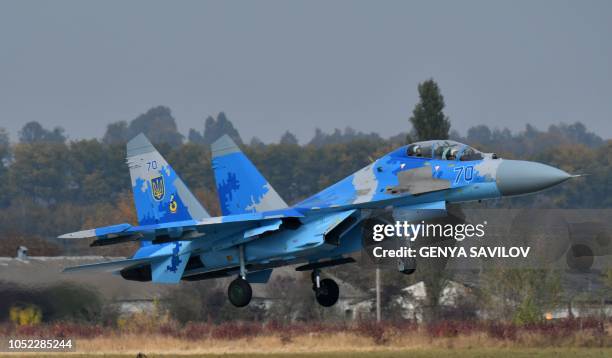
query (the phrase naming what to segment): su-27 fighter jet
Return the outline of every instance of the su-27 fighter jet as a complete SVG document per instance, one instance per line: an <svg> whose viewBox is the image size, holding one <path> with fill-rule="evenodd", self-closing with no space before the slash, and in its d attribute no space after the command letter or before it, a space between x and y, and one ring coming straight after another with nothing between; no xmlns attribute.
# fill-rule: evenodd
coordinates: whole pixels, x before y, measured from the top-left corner
<svg viewBox="0 0 612 358"><path fill-rule="evenodd" d="M212 143L212 161L222 216L212 218L171 167L144 135L140 134L127 143L127 158L139 226L126 223L66 234L59 238L94 238L93 247L137 240L141 246L130 259L67 268L65 272L92 270L114 272L129 280L174 284L182 280L190 281L235 276L228 289L228 298L237 307L247 306L252 296L251 283L266 283L275 267L298 264L297 271L312 271L312 283L317 301L324 306L332 306L339 297L339 286L330 278L320 279L320 269L355 261L349 255L361 249L365 222L381 211L391 212L395 219L417 221L446 215L446 204L532 193L558 184L573 176L563 171L540 163L500 159L494 154L484 154L469 146L449 140L420 142L405 146L391 152L328 188L290 207L227 135ZM413 271L398 264L398 269L407 273Z"/></svg>

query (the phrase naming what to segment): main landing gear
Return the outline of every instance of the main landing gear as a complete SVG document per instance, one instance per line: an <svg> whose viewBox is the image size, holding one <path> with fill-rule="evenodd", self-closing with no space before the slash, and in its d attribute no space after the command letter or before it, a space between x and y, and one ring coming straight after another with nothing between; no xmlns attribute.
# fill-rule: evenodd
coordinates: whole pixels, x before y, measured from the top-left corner
<svg viewBox="0 0 612 358"><path fill-rule="evenodd" d="M238 277L229 284L228 291L228 297L230 301L234 306L239 307L243 307L248 305L252 297L252 290L251 286L247 280L241 277Z"/></svg>
<svg viewBox="0 0 612 358"><path fill-rule="evenodd" d="M316 299L319 304L325 307L330 307L334 305L338 300L339 296L339 288L336 282L332 279L328 278L321 280L319 271L315 269L311 274L311 278L313 285L313 290L315 294Z"/></svg>
<svg viewBox="0 0 612 358"><path fill-rule="evenodd" d="M246 271L244 255L244 247L241 245L239 248L240 274L238 278L231 282L228 288L228 296L229 300L234 306L238 307L242 307L246 306L250 303L252 296L252 289L250 284L246 279Z"/></svg>
<svg viewBox="0 0 612 358"><path fill-rule="evenodd" d="M242 244L239 248L240 273L237 279L232 281L228 287L228 297L230 302L237 307L245 307L250 303L252 296L252 287L246 279L246 269L244 251ZM336 282L329 278L321 279L319 270L316 267L311 274L312 286L317 302L324 307L331 307L338 301L339 295L339 288Z"/></svg>

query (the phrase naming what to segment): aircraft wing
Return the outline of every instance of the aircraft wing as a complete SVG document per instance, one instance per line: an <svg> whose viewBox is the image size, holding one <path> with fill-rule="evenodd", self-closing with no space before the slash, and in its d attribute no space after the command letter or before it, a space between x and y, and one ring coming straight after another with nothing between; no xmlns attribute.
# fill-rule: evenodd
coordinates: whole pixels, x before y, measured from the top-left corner
<svg viewBox="0 0 612 358"><path fill-rule="evenodd" d="M66 239L96 238L91 246L101 246L131 241L148 240L156 243L182 241L204 238L215 241L242 232L245 239L270 231L279 230L283 223L294 222L303 216L300 212L291 209L260 213L243 214L219 217L207 218L198 221L190 220L148 225L133 226L127 223L80 231L61 235L57 238Z"/></svg>

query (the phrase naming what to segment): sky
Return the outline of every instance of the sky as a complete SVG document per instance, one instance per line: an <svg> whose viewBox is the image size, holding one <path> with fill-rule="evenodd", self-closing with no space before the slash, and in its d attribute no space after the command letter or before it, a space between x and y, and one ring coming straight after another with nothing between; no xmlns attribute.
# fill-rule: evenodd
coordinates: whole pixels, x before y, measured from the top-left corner
<svg viewBox="0 0 612 358"><path fill-rule="evenodd" d="M303 143L312 137L317 126L327 132L349 126L364 132L375 131L386 137L408 130L410 113L418 100L417 83L434 77L442 91L453 128L464 134L469 127L480 124L519 131L528 123L545 130L552 123L581 121L603 138L612 138L612 1L229 1L6 1L0 1L0 127L6 128L14 141L24 123L35 120L47 127L63 126L71 139L102 137L109 122L132 119L155 105L169 105L183 135L191 128L202 129L205 117L224 111L247 141L254 135L266 142L277 141L285 130L291 130Z"/></svg>

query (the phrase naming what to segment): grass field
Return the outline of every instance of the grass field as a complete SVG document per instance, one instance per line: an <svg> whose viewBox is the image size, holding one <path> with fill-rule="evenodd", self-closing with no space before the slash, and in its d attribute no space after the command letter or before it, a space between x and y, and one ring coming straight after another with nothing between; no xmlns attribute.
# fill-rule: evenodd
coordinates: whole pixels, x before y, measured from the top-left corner
<svg viewBox="0 0 612 358"><path fill-rule="evenodd" d="M267 357L412 357L446 357L458 358L467 357L551 357L555 358L574 357L612 357L612 326L608 323L591 324L587 321L579 322L569 321L530 326L457 324L449 321L436 325L424 326L363 323L351 326L317 325L263 325L259 324L189 325L163 330L157 326L142 325L121 330L99 327L60 325L18 327L6 326L3 334L0 329L0 339L5 340L9 337L71 337L76 351L68 353L0 353L0 356L64 357L136 357L140 351L148 357Z"/></svg>
<svg viewBox="0 0 612 358"><path fill-rule="evenodd" d="M418 349L396 350L381 350L365 352L336 352L314 353L280 353L258 354L212 354L180 355L181 358L211 358L215 357L232 358L251 358L255 357L270 358L290 357L295 358L312 358L317 357L338 358L347 356L361 358L391 358L396 357L429 358L454 357L452 358L483 357L503 358L508 357L546 357L557 358L574 357L595 358L612 357L612 349L587 348L565 349L548 348L540 349L514 349L502 348L498 349ZM49 354L45 355L35 354L27 354L32 357L53 358L63 357L76 358L83 358L91 356L75 353L69 354ZM137 354L97 354L98 357L113 358L134 358ZM147 358L166 357L175 357L176 354L165 355L153 354L146 354ZM10 354L5 356L15 357L24 355Z"/></svg>

